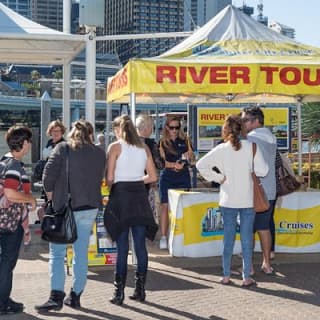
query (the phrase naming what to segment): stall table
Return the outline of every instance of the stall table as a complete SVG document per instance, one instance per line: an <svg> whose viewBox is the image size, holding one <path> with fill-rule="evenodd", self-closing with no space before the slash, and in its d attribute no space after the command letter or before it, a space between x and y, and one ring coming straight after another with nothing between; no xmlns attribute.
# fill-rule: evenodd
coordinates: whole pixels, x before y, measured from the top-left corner
<svg viewBox="0 0 320 320"><path fill-rule="evenodd" d="M170 223L169 246L169 251L172 256L201 257L217 256L222 255L223 243L223 219L218 204L219 195L217 191L211 190L195 190L190 191L176 190L169 190ZM275 210L276 239L275 252L299 252L303 253L312 252L320 252L320 192L314 191L306 192L302 191L293 193L289 195L278 198ZM234 250L234 255L241 252L239 232L237 233ZM255 250L260 252L260 244L257 240Z"/></svg>

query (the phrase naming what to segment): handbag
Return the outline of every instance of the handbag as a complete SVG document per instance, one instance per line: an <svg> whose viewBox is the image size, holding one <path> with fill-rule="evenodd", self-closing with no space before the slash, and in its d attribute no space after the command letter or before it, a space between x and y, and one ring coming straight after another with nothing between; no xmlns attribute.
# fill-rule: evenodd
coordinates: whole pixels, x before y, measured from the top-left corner
<svg viewBox="0 0 320 320"><path fill-rule="evenodd" d="M268 210L270 205L269 200L268 200L261 182L254 172L254 157L256 153L256 144L254 143L252 144L253 152L252 171L253 189L254 209L256 213L259 213L264 212Z"/></svg>
<svg viewBox="0 0 320 320"><path fill-rule="evenodd" d="M66 168L66 172L68 188L68 199L64 206L60 209L56 211L52 206L52 202L53 201L49 200L46 205L45 212L41 226L42 234L42 239L50 242L64 244L70 244L74 243L77 239L77 229L73 211L71 207L70 185L69 180L69 148L67 144Z"/></svg>
<svg viewBox="0 0 320 320"><path fill-rule="evenodd" d="M277 195L279 196L283 196L291 193L295 191L300 188L301 184L297 181L295 177L290 174L283 164L281 160L280 166L278 170L278 186Z"/></svg>
<svg viewBox="0 0 320 320"><path fill-rule="evenodd" d="M77 240L77 231L76 224L74 216L72 209L70 205L70 198L68 204L59 210L55 211L52 205L52 201L49 200L46 205L45 212L41 226L42 231L42 239L50 242L64 244L71 244Z"/></svg>
<svg viewBox="0 0 320 320"><path fill-rule="evenodd" d="M7 170L8 164L12 159L10 158L0 163L1 168L0 183L0 233L7 233L14 232L17 228L22 218L24 208L23 204L11 202L6 196L4 192L4 183L5 175ZM21 187L21 180L20 182L20 189Z"/></svg>

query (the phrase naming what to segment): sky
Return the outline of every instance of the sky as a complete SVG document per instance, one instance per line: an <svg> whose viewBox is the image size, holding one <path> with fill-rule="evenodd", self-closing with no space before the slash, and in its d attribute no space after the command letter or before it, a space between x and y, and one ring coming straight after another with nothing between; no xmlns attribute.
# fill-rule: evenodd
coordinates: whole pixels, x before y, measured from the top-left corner
<svg viewBox="0 0 320 320"><path fill-rule="evenodd" d="M263 14L269 18L269 23L272 21L276 21L280 23L294 28L296 32L295 40L306 44L315 46L320 48L320 0L263 0ZM256 6L261 1L257 0L233 0L232 2L234 6L240 6L244 3L249 6L254 7L254 17L258 14Z"/></svg>

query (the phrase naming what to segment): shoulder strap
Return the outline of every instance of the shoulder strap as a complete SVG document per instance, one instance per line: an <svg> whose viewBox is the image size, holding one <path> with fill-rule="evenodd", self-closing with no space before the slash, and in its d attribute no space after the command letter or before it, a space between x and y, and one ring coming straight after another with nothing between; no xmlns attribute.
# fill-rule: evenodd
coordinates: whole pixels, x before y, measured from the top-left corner
<svg viewBox="0 0 320 320"><path fill-rule="evenodd" d="M70 188L69 171L69 152L70 154L69 146L70 145L66 144L66 176L68 188L68 194L70 199Z"/></svg>
<svg viewBox="0 0 320 320"><path fill-rule="evenodd" d="M257 148L256 143L252 143L253 157L254 158L255 157Z"/></svg>
<svg viewBox="0 0 320 320"><path fill-rule="evenodd" d="M254 156L255 158L257 148L256 143L252 143L253 156L252 161L252 172L254 172Z"/></svg>

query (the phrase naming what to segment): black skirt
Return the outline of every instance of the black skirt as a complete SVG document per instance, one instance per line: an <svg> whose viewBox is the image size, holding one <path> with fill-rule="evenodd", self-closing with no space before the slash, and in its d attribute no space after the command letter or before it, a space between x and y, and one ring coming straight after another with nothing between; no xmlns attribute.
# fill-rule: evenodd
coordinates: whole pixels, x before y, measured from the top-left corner
<svg viewBox="0 0 320 320"><path fill-rule="evenodd" d="M120 232L133 226L142 225L146 225L146 237L151 240L154 240L158 227L154 219L153 213L148 200L148 194L146 190L145 185L141 180L136 182L120 182L116 183L112 186L107 207L105 213L105 225L113 240L116 240ZM109 225L113 223L113 226Z"/></svg>

